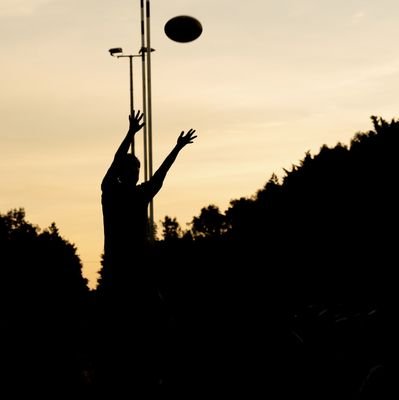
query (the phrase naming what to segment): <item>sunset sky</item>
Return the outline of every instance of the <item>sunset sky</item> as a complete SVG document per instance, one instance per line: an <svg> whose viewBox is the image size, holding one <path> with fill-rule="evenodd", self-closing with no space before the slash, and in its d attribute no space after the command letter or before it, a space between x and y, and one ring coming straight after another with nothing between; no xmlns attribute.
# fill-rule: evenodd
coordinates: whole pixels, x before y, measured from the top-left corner
<svg viewBox="0 0 399 400"><path fill-rule="evenodd" d="M280 178L309 151L315 155L322 145L348 144L355 133L372 129L370 115L376 115L391 120L399 115L399 2L395 0L151 0L152 78L154 161L154 171L173 147L180 132L192 128L197 130L198 138L181 152L154 201L155 221L158 225L165 216L176 217L183 229L202 208L214 203L224 212L231 200L254 195L275 172ZM128 128L129 100L129 59L111 57L107 49L121 46L126 54L136 54L140 48L140 0L0 0L0 64L1 68L0 115L0 214L23 206L29 222L44 228L55 222L64 238L75 244L91 287L95 286L103 244L100 182ZM176 15L192 15L202 23L203 33L196 41L184 44L173 42L165 36L163 29L166 22ZM141 109L141 64L137 57L134 66L135 104ZM136 153L142 160L142 136L139 132L136 141Z"/></svg>

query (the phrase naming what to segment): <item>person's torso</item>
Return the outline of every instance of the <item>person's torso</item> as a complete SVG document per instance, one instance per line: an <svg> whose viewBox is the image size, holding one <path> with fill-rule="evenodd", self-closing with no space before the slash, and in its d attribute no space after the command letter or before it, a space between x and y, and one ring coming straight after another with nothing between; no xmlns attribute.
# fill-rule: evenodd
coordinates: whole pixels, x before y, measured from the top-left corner
<svg viewBox="0 0 399 400"><path fill-rule="evenodd" d="M136 243L145 242L147 238L148 220L147 212L149 203L151 200L151 193L146 184L137 185L127 185L120 183L115 183L102 189L102 202L104 225L104 231L106 244L111 244L118 247Z"/></svg>

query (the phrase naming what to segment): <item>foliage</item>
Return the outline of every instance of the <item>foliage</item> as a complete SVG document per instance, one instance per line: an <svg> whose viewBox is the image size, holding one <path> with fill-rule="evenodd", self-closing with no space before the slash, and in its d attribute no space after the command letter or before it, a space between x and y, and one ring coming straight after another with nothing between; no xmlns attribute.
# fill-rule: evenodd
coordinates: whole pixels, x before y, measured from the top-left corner
<svg viewBox="0 0 399 400"><path fill-rule="evenodd" d="M377 229L387 237L387 225L383 226L381 216L385 216L383 222L393 226L398 216L394 205L398 198L396 185L398 168L396 161L399 135L399 121L395 120L388 122L372 115L373 130L356 133L348 146L340 143L333 147L322 146L318 154L313 155L307 152L301 161L286 171L281 183L274 173L262 189L258 190L254 196L232 200L224 214L214 205L202 208L199 216L192 219L190 232L194 240L203 239L225 238L247 242L271 241L275 243L280 243L290 237L290 243L300 235L324 248L330 243L330 248L339 244L347 246L351 235L358 235L370 243L371 238L378 240L373 229ZM333 234L334 231L343 232L338 236ZM389 218L393 223L388 223Z"/></svg>
<svg viewBox="0 0 399 400"><path fill-rule="evenodd" d="M239 382L246 387L276 387L287 391L287 398L301 394L307 398L366 398L382 398L394 381L389 379L391 356L396 340L390 332L397 323L397 291L395 286L398 262L396 230L399 222L399 204L397 151L399 142L399 121L388 122L372 116L373 130L356 134L348 146L338 143L335 147L322 146L317 154L306 153L301 161L287 170L280 182L274 174L255 195L232 200L224 214L214 205L202 208L199 216L193 218L191 225L192 242L179 240L158 249L157 263L164 271L164 283L178 326L183 326L174 358L181 367L179 378L193 372L187 366L194 359L196 376L203 376L206 369L208 381ZM262 363L267 358L270 369Z"/></svg>
<svg viewBox="0 0 399 400"><path fill-rule="evenodd" d="M162 225L162 232L163 240L167 241L174 240L181 238L182 234L182 231L180 226L176 218L171 218L167 216L166 215L163 221L161 221Z"/></svg>
<svg viewBox="0 0 399 400"><path fill-rule="evenodd" d="M212 240L221 238L225 232L226 228L226 224L225 217L220 211L218 207L214 205L210 205L201 209L201 213L198 217L194 217L192 221L192 234L194 238L199 239L210 239Z"/></svg>
<svg viewBox="0 0 399 400"><path fill-rule="evenodd" d="M37 226L27 222L24 209L12 209L5 214L0 214L0 273L1 277L0 304L2 320L6 328L0 345L2 354L2 370L7 371L6 378L7 383L13 391L17 390L19 382L23 381L27 385L40 389L41 394L53 387L68 387L72 390L80 386L84 348L86 342L84 326L87 309L88 292L87 281L81 276L82 265L76 253L76 247L61 237L55 223L43 231Z"/></svg>
<svg viewBox="0 0 399 400"><path fill-rule="evenodd" d="M2 271L18 279L18 284L22 286L40 286L45 292L52 291L55 296L81 294L87 292L87 281L82 275L82 266L75 245L62 238L55 223L51 224L48 228L41 231L39 227L27 221L24 208L10 210L5 214L0 214L0 241L2 249Z"/></svg>

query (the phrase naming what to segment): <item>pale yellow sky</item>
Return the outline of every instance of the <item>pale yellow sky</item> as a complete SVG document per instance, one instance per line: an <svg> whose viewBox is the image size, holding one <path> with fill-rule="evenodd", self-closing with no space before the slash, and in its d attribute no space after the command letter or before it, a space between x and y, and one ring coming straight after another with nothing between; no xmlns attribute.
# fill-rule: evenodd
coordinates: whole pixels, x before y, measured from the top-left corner
<svg viewBox="0 0 399 400"><path fill-rule="evenodd" d="M224 212L230 200L252 195L265 184L273 172L279 176L304 157L306 150L316 153L323 144L348 143L356 132L371 129L369 116L376 115L389 119L398 117L399 69L399 54L396 47L399 34L399 3L395 0L258 0L234 2L230 0L151 0L151 44L156 50L152 56L154 170L172 148L180 130L197 129L198 139L180 154L154 204L157 224L166 215L177 218L183 227L206 206L214 203ZM19 207L25 208L28 220L44 228L54 221L65 238L76 245L84 266L84 274L94 287L100 263L103 243L102 218L100 200L100 181L128 127L129 99L128 60L109 57L108 48L121 46L127 54L137 53L140 47L140 0L2 0L0 4L1 85L0 106L0 144L2 151L0 162L0 213ZM203 30L201 37L192 43L180 44L169 40L163 32L164 24L171 18L180 14L191 15L202 21ZM141 63L135 59L135 104L141 106ZM137 155L141 158L142 140L140 135L136 141Z"/></svg>

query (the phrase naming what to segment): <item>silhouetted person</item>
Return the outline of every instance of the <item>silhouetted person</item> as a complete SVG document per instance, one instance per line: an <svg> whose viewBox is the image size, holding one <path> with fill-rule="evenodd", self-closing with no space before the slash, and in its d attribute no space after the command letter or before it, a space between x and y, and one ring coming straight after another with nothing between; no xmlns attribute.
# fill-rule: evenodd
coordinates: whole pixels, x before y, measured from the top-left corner
<svg viewBox="0 0 399 400"><path fill-rule="evenodd" d="M150 235L147 214L148 205L161 188L167 173L181 150L188 144L193 142L195 130L191 129L185 134L183 130L179 136L175 146L155 173L148 181L138 184L139 177L140 163L137 157L129 152L129 148L134 136L143 126L141 122L143 115L138 112L129 117L130 124L127 134L120 145L110 166L101 184L104 231L104 257L105 265L109 264L112 269L111 275L122 273L127 268L132 268L132 262L136 256L136 252L141 251L148 241Z"/></svg>
<svg viewBox="0 0 399 400"><path fill-rule="evenodd" d="M116 152L114 159L101 183L104 232L104 254L102 278L99 288L100 298L100 319L99 332L100 338L98 368L98 383L107 390L147 387L157 385L162 378L159 365L162 361L162 343L166 322L162 302L155 283L149 253L149 232L147 212L148 205L161 188L167 173L181 150L188 144L193 143L195 130L191 129L186 133L182 131L177 139L177 143L151 178L145 182L138 185L140 162L134 154L128 152L135 134L143 127L143 114L138 111L129 117L129 130Z"/></svg>

